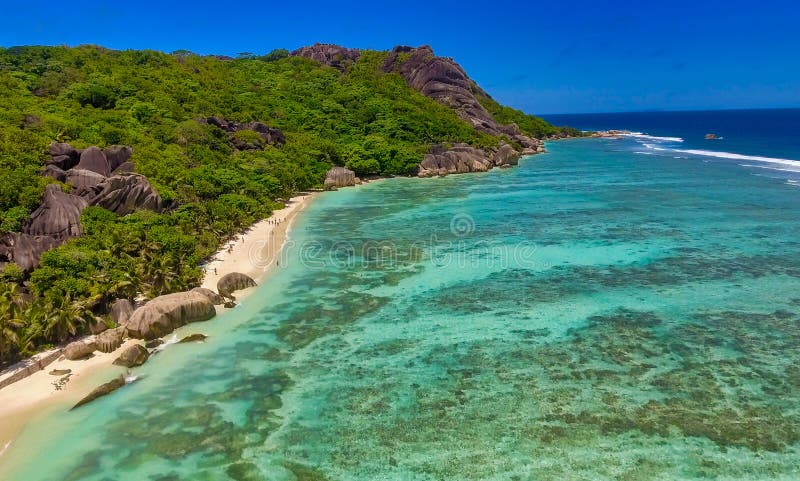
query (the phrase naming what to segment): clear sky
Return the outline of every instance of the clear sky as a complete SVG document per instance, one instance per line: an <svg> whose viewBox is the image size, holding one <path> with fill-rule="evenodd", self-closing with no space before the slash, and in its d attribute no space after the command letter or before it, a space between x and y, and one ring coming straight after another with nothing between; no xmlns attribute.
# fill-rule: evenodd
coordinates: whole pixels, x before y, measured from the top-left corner
<svg viewBox="0 0 800 481"><path fill-rule="evenodd" d="M275 48L292 49L315 42L332 43L361 48L387 49L397 44L432 46L437 54L454 57L480 85L499 100L532 113L556 113L770 107L800 107L800 2L767 0L754 1L615 1L552 0L548 2L468 1L345 2L285 1L122 1L72 0L66 1L0 0L0 45L60 44L75 45L89 43L119 49L191 50L203 54L265 53Z"/></svg>

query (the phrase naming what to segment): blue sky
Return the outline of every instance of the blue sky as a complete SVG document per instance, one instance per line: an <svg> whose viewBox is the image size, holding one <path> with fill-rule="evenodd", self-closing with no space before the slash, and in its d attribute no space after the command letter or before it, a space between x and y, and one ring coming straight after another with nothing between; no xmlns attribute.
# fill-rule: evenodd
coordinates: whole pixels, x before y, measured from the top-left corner
<svg viewBox="0 0 800 481"><path fill-rule="evenodd" d="M316 42L335 43L358 48L388 49L397 44L433 46L438 55L452 56L489 92L499 100L532 113L558 113L768 107L800 107L800 5L787 1L672 1L657 5L645 0L637 2L567 1L532 2L480 1L362 3L342 2L142 1L112 2L77 0L55 2L0 0L0 45L59 44L97 44L118 49L192 50L198 53L235 54L239 52L265 53L275 48L294 48Z"/></svg>

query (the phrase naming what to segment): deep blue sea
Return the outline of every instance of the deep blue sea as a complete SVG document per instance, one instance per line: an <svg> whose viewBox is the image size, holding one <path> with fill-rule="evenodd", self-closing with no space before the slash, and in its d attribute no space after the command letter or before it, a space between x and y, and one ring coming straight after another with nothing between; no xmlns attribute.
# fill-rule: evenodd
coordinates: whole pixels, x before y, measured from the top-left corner
<svg viewBox="0 0 800 481"><path fill-rule="evenodd" d="M800 215L798 111L619 114L552 118L585 129L627 129L637 133L618 139L578 139L547 143L548 153L522 159L518 168L429 179L395 178L321 195L294 223L281 266L235 309L208 322L186 326L178 336L199 331L210 336L204 344L172 344L133 373L140 379L107 397L70 413L65 406L34 421L0 460L0 479L11 481L324 480L498 480L800 480ZM98 375L98 383L117 375L116 368ZM706 132L724 139L703 141Z"/></svg>

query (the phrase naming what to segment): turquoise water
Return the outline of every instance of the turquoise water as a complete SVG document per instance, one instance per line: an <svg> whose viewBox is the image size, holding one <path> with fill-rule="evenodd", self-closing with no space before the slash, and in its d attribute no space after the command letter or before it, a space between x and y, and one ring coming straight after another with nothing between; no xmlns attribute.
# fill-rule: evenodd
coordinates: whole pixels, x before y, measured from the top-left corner
<svg viewBox="0 0 800 481"><path fill-rule="evenodd" d="M548 145L550 153L522 160L519 168L436 179L393 179L320 196L295 224L281 269L233 312L186 330L210 335L206 344L172 345L135 372L142 379L76 412L58 412L33 424L7 454L5 480L548 480L799 479L800 463L800 190L781 179L759 175L733 162L637 154L637 140L572 140Z"/></svg>

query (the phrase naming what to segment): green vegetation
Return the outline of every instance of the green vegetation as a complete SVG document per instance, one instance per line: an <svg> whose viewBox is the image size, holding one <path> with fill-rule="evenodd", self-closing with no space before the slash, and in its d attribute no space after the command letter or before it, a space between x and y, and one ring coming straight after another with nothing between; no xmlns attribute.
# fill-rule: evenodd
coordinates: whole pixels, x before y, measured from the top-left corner
<svg viewBox="0 0 800 481"><path fill-rule="evenodd" d="M346 165L359 174L407 175L413 172L431 143L465 142L478 146L494 146L500 140L473 130L450 109L409 88L399 75L379 72L386 53L367 51L343 73L278 49L262 57L243 52L236 60L199 56L185 50L167 54L154 51L115 51L93 46L0 48L0 167L4 176L0 189L0 234L17 231L39 202L46 183L55 181L38 175L50 142L68 142L78 148L119 144L133 146L135 171L146 176L165 201L177 207L165 213L138 212L121 218L100 208L88 208L81 219L86 234L44 254L40 267L27 275L11 263L0 273L0 364L85 331L90 324L104 320L108 303L117 297L143 295L148 298L198 285L202 275L199 266L224 240L278 206L278 201L298 191L321 186L326 171L333 165ZM235 151L226 132L194 119L216 115L235 122L261 121L286 133L285 146L262 145L264 150ZM238 141L262 142L248 132L237 132ZM539 120L535 132L549 133L549 125ZM529 124L515 120L527 131Z"/></svg>

